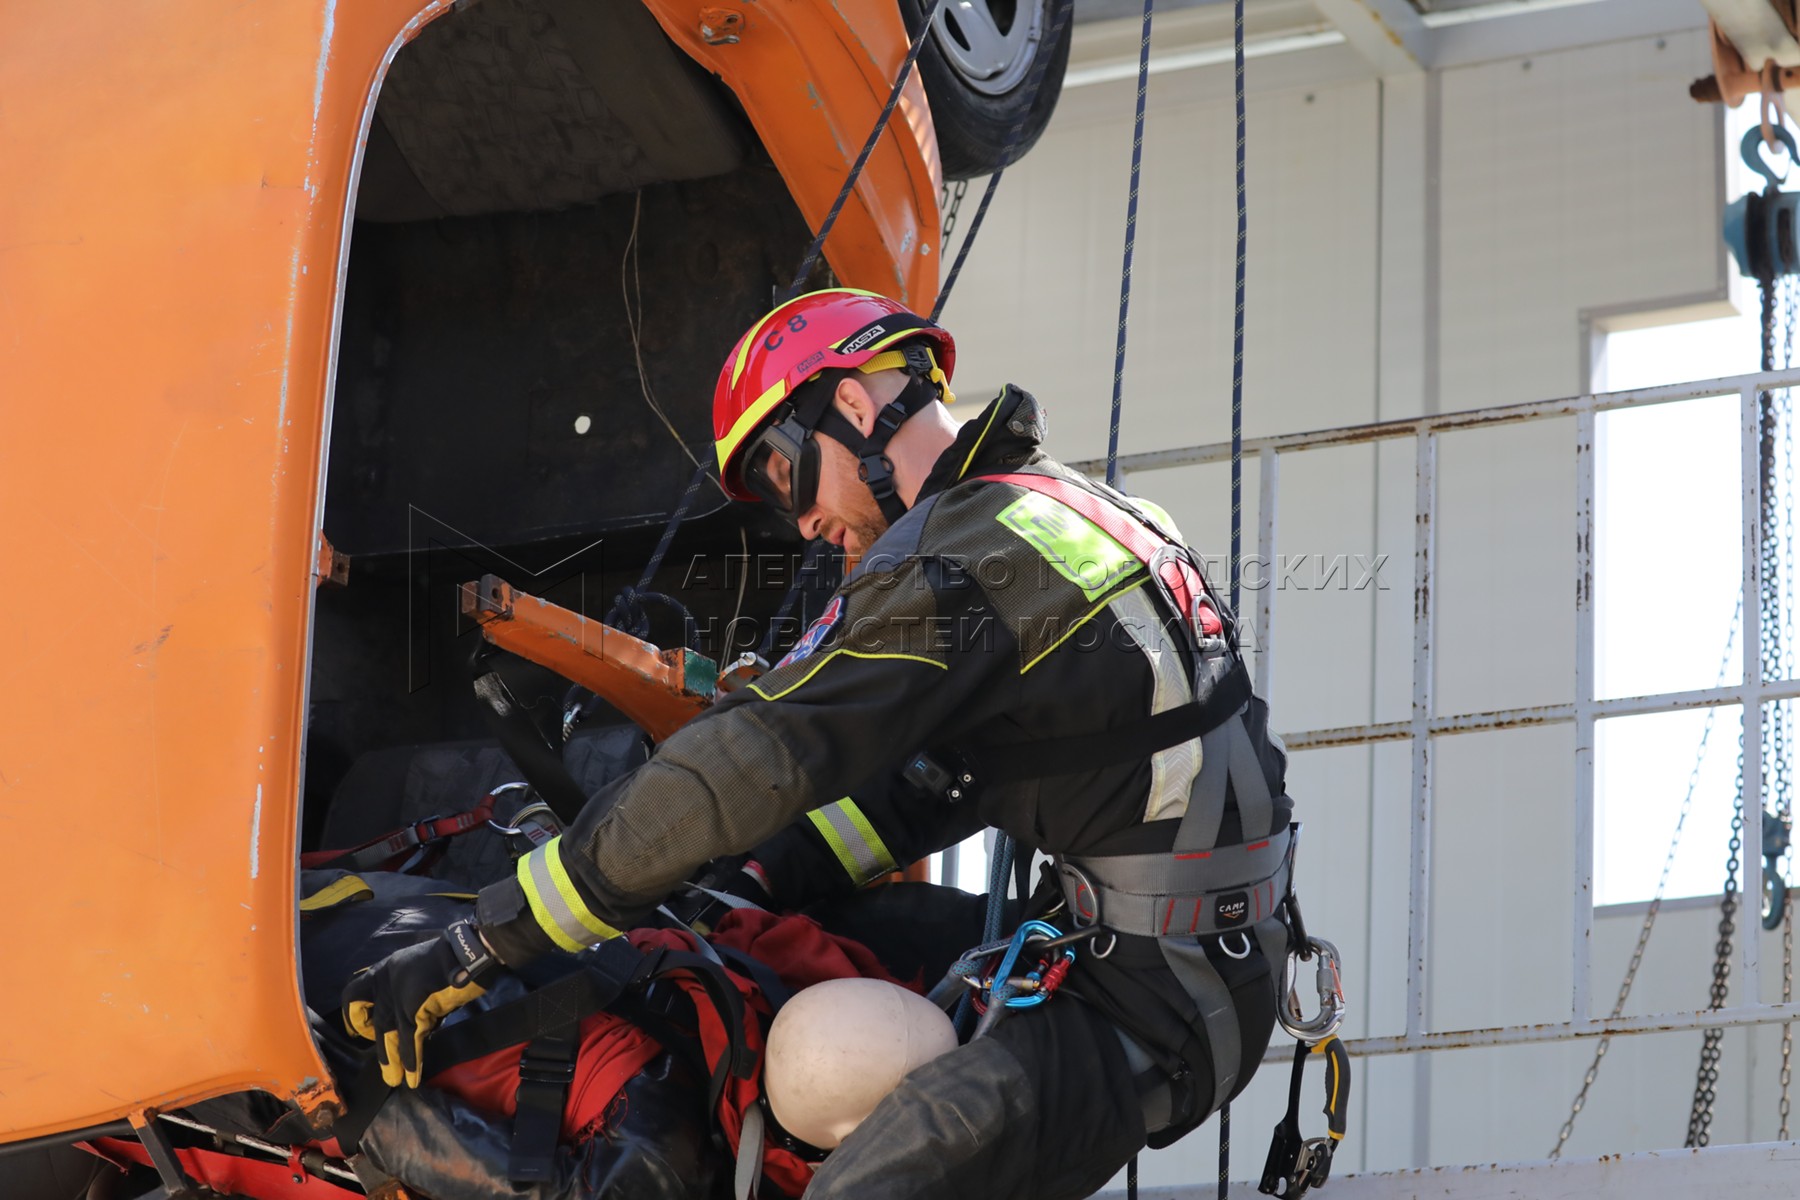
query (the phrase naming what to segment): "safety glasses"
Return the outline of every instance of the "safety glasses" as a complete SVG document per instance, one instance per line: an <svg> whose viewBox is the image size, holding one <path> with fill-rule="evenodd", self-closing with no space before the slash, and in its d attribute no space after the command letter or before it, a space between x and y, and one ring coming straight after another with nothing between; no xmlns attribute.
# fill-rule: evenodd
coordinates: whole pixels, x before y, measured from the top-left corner
<svg viewBox="0 0 1800 1200"><path fill-rule="evenodd" d="M816 498L818 479L818 448L807 429L789 408L755 436L746 454L742 476L747 487L790 522L797 523L800 515L812 508Z"/></svg>

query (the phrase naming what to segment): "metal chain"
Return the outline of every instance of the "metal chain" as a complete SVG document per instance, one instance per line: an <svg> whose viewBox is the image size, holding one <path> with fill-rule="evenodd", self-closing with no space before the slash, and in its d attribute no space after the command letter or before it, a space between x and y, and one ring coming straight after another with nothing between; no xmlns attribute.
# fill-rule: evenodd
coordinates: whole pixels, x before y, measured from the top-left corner
<svg viewBox="0 0 1800 1200"><path fill-rule="evenodd" d="M1757 821L1763 821L1765 789L1771 781L1777 744L1785 748L1785 732L1776 728L1780 716L1763 726L1759 777L1751 781L1744 771L1743 736L1740 732L1739 787L1734 807L1708 1007L1721 1010L1728 1000L1741 864L1746 885L1753 870L1761 893L1764 863L1740 864L1742 836L1751 788L1755 788ZM1781 654L1779 554L1780 537L1774 491L1777 402L1772 392L1759 394L1761 443L1758 468L1761 478L1762 501L1758 517L1761 547L1760 557L1758 674L1766 679ZM1685 1145L1690 1149L1709 1145L1724 1030L1715 1027L1704 1032ZM1761 277L1761 370L1776 369L1776 315L1782 290L1773 276ZM1783 353L1792 343L1783 320ZM1760 918L1746 936L1759 937Z"/></svg>
<svg viewBox="0 0 1800 1200"><path fill-rule="evenodd" d="M957 180L952 183L948 181L940 190L940 208L945 213L939 245L941 254L947 250L956 227L960 206L968 188L968 180Z"/></svg>
<svg viewBox="0 0 1800 1200"><path fill-rule="evenodd" d="M1708 1007L1715 1010L1724 1008L1728 999L1737 906L1737 885L1744 819L1744 789L1740 787L1734 808L1720 918ZM1709 1027L1704 1034L1685 1146L1689 1148L1705 1147L1710 1141L1710 1128L1715 1100L1723 1030ZM1740 779L1743 756L1739 751Z"/></svg>
<svg viewBox="0 0 1800 1200"><path fill-rule="evenodd" d="M1794 518L1793 512L1792 393L1784 388L1772 413L1778 425L1772 447L1779 466L1779 495L1765 497L1765 509L1777 512L1778 531L1765 542L1765 591L1777 600L1767 672L1775 678L1791 677L1793 670L1793 631L1787 627L1792 597ZM1793 822L1792 703L1784 701L1771 706L1770 754L1765 758L1777 815L1783 829L1791 833ZM1792 1022L1782 1023L1778 1111L1780 1140L1788 1140L1790 1131L1793 1036ZM1781 280L1782 341L1779 361L1785 366L1792 363L1797 308L1800 304L1800 282L1789 276ZM1782 1003L1791 1003L1793 995L1794 910L1784 894L1782 925ZM1774 887L1786 892L1792 850L1785 850L1776 865ZM1773 483L1776 470L1766 474Z"/></svg>
<svg viewBox="0 0 1800 1200"><path fill-rule="evenodd" d="M1622 1015L1639 970L1661 907L1670 875L1697 789L1709 741L1715 725L1718 708L1708 708L1692 768L1659 878L1611 1013L1611 1018L1616 1019ZM1609 1033L1599 1039L1594 1057L1549 1156L1552 1161L1559 1158L1585 1105L1611 1041ZM1733 615L1715 686L1723 686L1733 661L1742 617L1742 597Z"/></svg>

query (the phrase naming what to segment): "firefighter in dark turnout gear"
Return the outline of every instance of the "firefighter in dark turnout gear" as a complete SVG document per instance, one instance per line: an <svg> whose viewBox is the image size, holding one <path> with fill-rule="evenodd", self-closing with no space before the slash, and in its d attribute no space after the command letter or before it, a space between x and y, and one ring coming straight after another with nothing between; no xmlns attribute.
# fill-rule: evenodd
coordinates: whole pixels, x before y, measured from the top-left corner
<svg viewBox="0 0 1800 1200"><path fill-rule="evenodd" d="M705 862L802 832L844 863L894 856L872 826L901 830L907 856L950 845L985 823L1056 860L1027 909L1072 924L1100 923L1057 999L1019 1014L912 1074L820 1167L809 1196L923 1197L972 1186L993 1197L1080 1197L1100 1188L1140 1147L1176 1141L1240 1091L1262 1058L1275 1021L1271 966L1288 950L1281 910L1291 869L1291 804L1282 788L1285 759L1231 644L1230 622L1164 514L1067 469L1042 453L1043 411L1029 395L1010 387L960 430L945 410L955 345L939 327L871 294L839 289L793 299L753 326L724 365L714 414L723 483L732 494L780 506L806 535L842 545L854 566L821 615L782 662L668 739L645 767L593 798L566 834L521 859L516 877L483 891L476 915L480 941L507 966L610 938L643 918ZM473 971L445 971L447 954L391 958L346 991L346 1021L412 1065L423 1033L481 982ZM936 805L937 834L899 816L838 804L924 747L972 781L963 802Z"/></svg>

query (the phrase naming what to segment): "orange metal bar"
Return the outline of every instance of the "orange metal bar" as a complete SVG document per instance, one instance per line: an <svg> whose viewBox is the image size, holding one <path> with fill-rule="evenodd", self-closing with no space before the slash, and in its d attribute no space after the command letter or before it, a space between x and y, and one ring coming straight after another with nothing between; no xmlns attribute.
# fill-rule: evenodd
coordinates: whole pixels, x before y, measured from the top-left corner
<svg viewBox="0 0 1800 1200"><path fill-rule="evenodd" d="M663 649L547 601L516 590L491 574L462 586L462 613L480 622L483 637L495 645L548 668L595 692L659 742L711 705L717 672L712 660L684 648Z"/></svg>

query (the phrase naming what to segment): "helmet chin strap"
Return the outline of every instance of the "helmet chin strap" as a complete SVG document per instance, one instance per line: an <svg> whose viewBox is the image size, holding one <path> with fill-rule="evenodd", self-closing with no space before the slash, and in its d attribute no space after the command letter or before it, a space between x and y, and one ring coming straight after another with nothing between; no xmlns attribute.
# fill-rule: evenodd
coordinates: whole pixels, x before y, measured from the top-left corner
<svg viewBox="0 0 1800 1200"><path fill-rule="evenodd" d="M842 443L859 460L859 475L873 495L880 510L890 525L900 520L909 508L897 494L892 463L885 453L886 446L905 421L932 402L941 398L942 375L927 350L912 346L906 353L909 381L899 394L876 414L873 431L866 435L833 407L827 406L814 428Z"/></svg>

